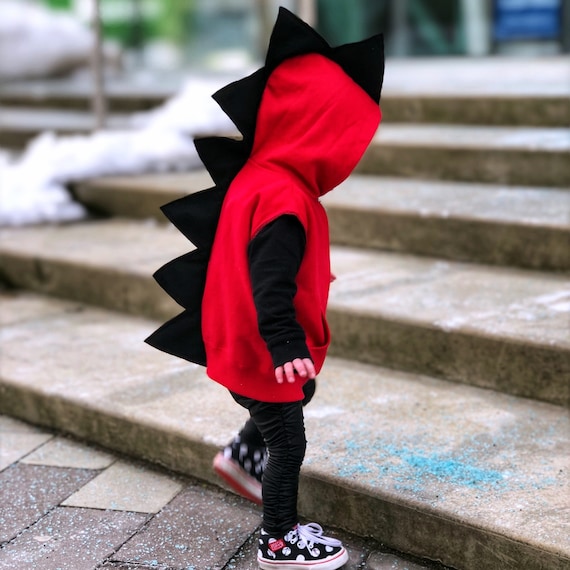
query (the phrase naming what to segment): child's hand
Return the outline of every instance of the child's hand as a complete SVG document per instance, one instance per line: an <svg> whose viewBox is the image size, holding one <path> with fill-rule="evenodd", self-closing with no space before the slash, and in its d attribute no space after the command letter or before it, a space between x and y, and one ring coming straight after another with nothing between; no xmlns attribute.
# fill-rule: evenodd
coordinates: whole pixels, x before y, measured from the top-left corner
<svg viewBox="0 0 570 570"><path fill-rule="evenodd" d="M286 363L282 366L280 366L275 369L275 376L277 383L282 384L285 376L289 383L293 383L295 380L295 371L303 378L313 379L316 377L316 373L313 362L310 358L298 358Z"/></svg>

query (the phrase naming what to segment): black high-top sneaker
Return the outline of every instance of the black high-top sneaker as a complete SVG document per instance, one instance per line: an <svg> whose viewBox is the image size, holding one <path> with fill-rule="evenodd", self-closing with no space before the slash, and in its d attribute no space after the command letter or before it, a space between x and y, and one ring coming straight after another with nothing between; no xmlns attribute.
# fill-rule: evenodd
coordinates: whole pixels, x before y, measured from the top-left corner
<svg viewBox="0 0 570 570"><path fill-rule="evenodd" d="M237 492L244 497L258 504L262 505L262 478L267 460L267 452L265 447L252 446L242 442L238 435L232 442L216 455L213 465L215 471L221 477Z"/></svg>
<svg viewBox="0 0 570 570"><path fill-rule="evenodd" d="M272 537L262 529L259 537L258 561L259 567L263 570L297 570L307 568L322 570L336 570L345 564L348 560L348 553L339 540L323 536L323 530L321 526L315 523L310 523L306 525L297 525L283 537L279 538Z"/></svg>

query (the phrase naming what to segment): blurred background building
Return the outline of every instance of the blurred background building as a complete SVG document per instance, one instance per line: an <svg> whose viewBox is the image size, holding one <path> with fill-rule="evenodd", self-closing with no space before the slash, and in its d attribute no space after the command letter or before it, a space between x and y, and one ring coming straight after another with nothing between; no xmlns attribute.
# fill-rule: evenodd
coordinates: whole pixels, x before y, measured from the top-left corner
<svg viewBox="0 0 570 570"><path fill-rule="evenodd" d="M238 69L256 64L265 50L266 39L280 4L295 11L317 28L333 45L356 40L381 31L385 33L387 54L395 57L424 56L480 56L492 54L537 55L566 53L570 51L570 0L99 0L104 37L106 41L115 41L121 48L126 68L173 69L195 67L222 70ZM34 0L39 4L71 13L87 23L92 19L94 0Z"/></svg>

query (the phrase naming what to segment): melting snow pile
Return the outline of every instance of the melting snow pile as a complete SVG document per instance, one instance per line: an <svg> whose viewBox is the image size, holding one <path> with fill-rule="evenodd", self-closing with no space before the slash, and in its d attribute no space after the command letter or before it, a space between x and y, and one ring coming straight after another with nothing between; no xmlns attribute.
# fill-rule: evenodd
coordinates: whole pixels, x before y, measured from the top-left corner
<svg viewBox="0 0 570 570"><path fill-rule="evenodd" d="M83 207L72 200L66 188L69 182L97 176L191 169L201 165L194 147L192 135L205 132L226 131L234 128L229 119L211 98L211 94L221 87L226 81L207 79L190 79L181 93L156 110L134 116L131 121L133 129L128 131L101 131L89 136L58 137L52 133L44 133L32 141L22 157L16 163L0 156L0 225L19 225L43 222L69 221L83 217L86 213Z"/></svg>
<svg viewBox="0 0 570 570"><path fill-rule="evenodd" d="M63 13L55 13L39 5L35 5L22 0L3 0L0 4L0 54L11 54L0 58L0 79L16 79L25 77L44 76L71 70L88 63L93 42L93 35L88 28L71 16Z"/></svg>

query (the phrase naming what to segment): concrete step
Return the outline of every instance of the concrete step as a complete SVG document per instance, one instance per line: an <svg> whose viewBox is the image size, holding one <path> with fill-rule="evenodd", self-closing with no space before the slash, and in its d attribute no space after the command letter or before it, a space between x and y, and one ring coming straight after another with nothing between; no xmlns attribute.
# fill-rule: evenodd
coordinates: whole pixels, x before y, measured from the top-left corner
<svg viewBox="0 0 570 570"><path fill-rule="evenodd" d="M567 59L563 57L509 58L495 56L484 58L411 58L388 60L381 105L387 122L482 124L493 125L560 126L570 124L570 107L568 103L568 86L570 79ZM87 111L91 110L92 82L84 77L65 78L14 82L0 86L0 105L14 106L63 108ZM121 75L107 78L105 87L110 109L114 112L128 112L144 110L157 106L179 89L185 78L181 75L142 77Z"/></svg>
<svg viewBox="0 0 570 570"><path fill-rule="evenodd" d="M80 111L55 109L39 109L20 107L7 108L3 106L0 110L0 147L5 147L13 149L18 149L23 147L31 140L43 131L52 131L61 135L68 135L87 134L93 132L96 126L95 118L92 113ZM129 128L128 117L124 115L111 115L108 119L107 124L108 128L113 129Z"/></svg>
<svg viewBox="0 0 570 570"><path fill-rule="evenodd" d="M465 570L563 570L570 566L570 546L567 533L567 514L570 504L568 449L570 426L567 411L559 407L402 372L331 358L320 375L318 392L306 411L308 450L302 473L299 505L304 517L377 539L390 548ZM3 340L0 379L0 412L72 434L80 438L219 484L210 467L214 453L233 436L247 416L223 388L207 379L202 369L155 351L142 342L157 322L36 296L14 293L2 295Z"/></svg>
<svg viewBox="0 0 570 570"><path fill-rule="evenodd" d="M567 57L514 58L510 57L493 56L472 58L408 58L396 60L388 60L384 84L383 107L387 120L397 122L414 122L501 125L551 126L566 126L570 124L570 108L568 101L570 78L570 68Z"/></svg>
<svg viewBox="0 0 570 570"><path fill-rule="evenodd" d="M330 290L329 317L334 339L333 354L357 360L436 376L563 405L570 404L570 340L568 333L570 282L567 276L522 270L497 268L336 246L332 248L332 267L338 279ZM163 320L181 311L150 276L162 264L189 251L189 243L178 231L169 226L125 220L112 220L63 226L4 230L0 235L0 276L3 281L14 286Z"/></svg>
<svg viewBox="0 0 570 570"><path fill-rule="evenodd" d="M360 173L442 180L456 180L513 185L570 187L570 171L567 167L570 156L570 128L545 128L412 125L384 123L380 128L358 167ZM0 114L0 146L19 149L41 132L48 130L65 135L90 133L94 128L94 118L91 113L48 109L4 108ZM128 128L127 116L114 115L109 118L108 128Z"/></svg>
<svg viewBox="0 0 570 570"><path fill-rule="evenodd" d="M468 183L419 180L353 175L337 189L324 197L323 202L328 211L332 241L338 244L430 255L450 259L539 269L570 270L570 193L562 189L517 187ZM75 196L86 205L105 215L166 220L159 208L169 201L213 185L209 175L204 171L186 173L102 178L79 182L74 188Z"/></svg>
<svg viewBox="0 0 570 570"><path fill-rule="evenodd" d="M543 127L556 127L570 123L570 112L566 95L516 94L486 94L482 95L461 93L410 93L403 91L392 92L388 90L382 96L382 108L385 123L423 123L491 125L519 125ZM59 86L53 87L34 84L18 84L0 88L0 105L7 107L24 107L38 109L51 108L90 112L92 108L92 97L86 85L84 89L66 89ZM163 104L167 99L175 94L175 89L144 90L134 86L128 90L111 90L107 95L107 105L112 113L122 113L146 111Z"/></svg>
<svg viewBox="0 0 570 570"><path fill-rule="evenodd" d="M93 107L93 88L92 81L80 81L72 78L66 79L21 81L0 86L0 105L6 107L23 107L41 109L61 109L87 112L91 112ZM159 106L176 93L181 86L182 77L175 81L169 81L164 86L159 79L151 85L144 85L134 82L123 82L106 85L106 102L109 110L116 113L128 113L149 110Z"/></svg>
<svg viewBox="0 0 570 570"><path fill-rule="evenodd" d="M510 185L570 187L570 128L545 128L432 125L383 124L358 166L359 173L443 180L456 180Z"/></svg>
<svg viewBox="0 0 570 570"><path fill-rule="evenodd" d="M568 103L567 95L553 96L534 96L515 94L507 95L445 94L439 93L415 95L400 92L387 94L381 98L384 121L388 123L406 123L484 125L502 126L517 125L540 127L557 127L570 124L570 107Z"/></svg>

